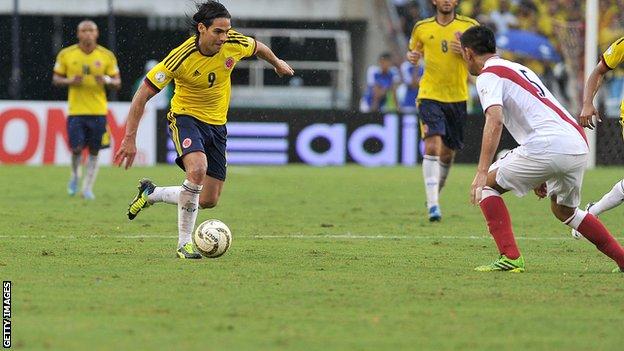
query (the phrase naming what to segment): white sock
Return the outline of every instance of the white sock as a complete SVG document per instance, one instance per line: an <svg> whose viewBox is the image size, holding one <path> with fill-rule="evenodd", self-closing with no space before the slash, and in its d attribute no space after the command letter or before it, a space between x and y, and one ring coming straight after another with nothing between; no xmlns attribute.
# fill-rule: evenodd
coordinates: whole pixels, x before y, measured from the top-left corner
<svg viewBox="0 0 624 351"><path fill-rule="evenodd" d="M606 194L596 203L590 208L588 212L596 216L600 215L602 213L620 205L624 202L624 180L621 180L613 186L610 192Z"/></svg>
<svg viewBox="0 0 624 351"><path fill-rule="evenodd" d="M92 191L93 185L95 181L97 175L98 169L98 162L97 164L98 156L96 155L89 155L86 167L86 173L83 185L83 192L88 191Z"/></svg>
<svg viewBox="0 0 624 351"><path fill-rule="evenodd" d="M187 243L191 242L191 237L197 217L199 204L199 195L204 185L198 185L193 183L188 180L185 180L182 185L178 200L178 228L179 234L178 249Z"/></svg>
<svg viewBox="0 0 624 351"><path fill-rule="evenodd" d="M588 213L588 212L585 211L577 208L572 216L564 221L563 222L563 223L572 228L576 230L577 230L581 223L584 219Z"/></svg>
<svg viewBox="0 0 624 351"><path fill-rule="evenodd" d="M178 204L180 195L182 188L181 186L170 186L168 187L156 187L152 193L152 194L148 195L148 202L151 204L162 202L169 204Z"/></svg>
<svg viewBox="0 0 624 351"><path fill-rule="evenodd" d="M439 184L440 176L439 156L424 155L422 165L423 175L425 186L427 201L427 207L430 208L438 205Z"/></svg>
<svg viewBox="0 0 624 351"><path fill-rule="evenodd" d="M81 154L73 154L72 152L71 163L71 175L73 179L78 179L79 177L79 168L81 160Z"/></svg>
<svg viewBox="0 0 624 351"><path fill-rule="evenodd" d="M439 165L440 174L439 185L439 192L444 186L450 170L451 164L443 163L442 161L438 161Z"/></svg>

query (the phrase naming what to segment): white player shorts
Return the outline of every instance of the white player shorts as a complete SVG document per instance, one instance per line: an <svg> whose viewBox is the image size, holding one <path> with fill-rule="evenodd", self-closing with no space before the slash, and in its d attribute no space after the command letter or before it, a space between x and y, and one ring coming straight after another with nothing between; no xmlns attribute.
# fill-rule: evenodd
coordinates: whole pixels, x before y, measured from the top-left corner
<svg viewBox="0 0 624 351"><path fill-rule="evenodd" d="M584 172L586 168L588 154L572 155L548 153L537 155L525 155L521 146L507 153L507 154L491 165L489 172L497 169L496 182L502 188L511 191L518 196L522 197L546 181L548 197L556 195L557 204L573 208L579 207L580 202L580 194Z"/></svg>

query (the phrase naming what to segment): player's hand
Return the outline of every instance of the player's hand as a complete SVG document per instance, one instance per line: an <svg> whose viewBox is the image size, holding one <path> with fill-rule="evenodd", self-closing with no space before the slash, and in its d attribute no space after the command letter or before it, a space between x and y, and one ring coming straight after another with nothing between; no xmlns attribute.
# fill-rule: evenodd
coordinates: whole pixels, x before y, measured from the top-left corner
<svg viewBox="0 0 624 351"><path fill-rule="evenodd" d="M279 59L274 67L274 69L276 73L279 77L287 76L291 76L294 74L294 70L283 60Z"/></svg>
<svg viewBox="0 0 624 351"><path fill-rule="evenodd" d="M591 103L589 104L583 104L583 107L579 117L579 124L584 127L593 130L595 127L595 119L599 122L602 121L595 106Z"/></svg>
<svg viewBox="0 0 624 351"><path fill-rule="evenodd" d="M461 49L461 45L459 41L453 40L449 42L451 43L450 44L451 52L462 55L461 54L462 52Z"/></svg>
<svg viewBox="0 0 624 351"><path fill-rule="evenodd" d="M112 80L110 76L104 75L96 75L95 78L96 82L101 85L108 85L110 84Z"/></svg>
<svg viewBox="0 0 624 351"><path fill-rule="evenodd" d="M75 76L67 83L72 86L76 86L82 84L83 80L83 76L82 76L76 75L78 76Z"/></svg>
<svg viewBox="0 0 624 351"><path fill-rule="evenodd" d="M483 187L486 185L487 177L487 172L477 172L471 186L470 197L471 195L471 203L474 205L478 205L481 200Z"/></svg>
<svg viewBox="0 0 624 351"><path fill-rule="evenodd" d="M415 65L419 63L418 62L422 56L422 52L415 50L413 51L408 51L406 55L407 60L411 63Z"/></svg>
<svg viewBox="0 0 624 351"><path fill-rule="evenodd" d="M541 185L534 189L534 192L536 196L540 199L542 199L546 197L547 195L547 190L546 183L542 183Z"/></svg>
<svg viewBox="0 0 624 351"><path fill-rule="evenodd" d="M113 164L115 164L121 167L125 160L125 169L129 169L132 165L137 152L136 148L136 144L135 140L124 136L120 147L114 156L113 160Z"/></svg>
<svg viewBox="0 0 624 351"><path fill-rule="evenodd" d="M455 39L457 40L452 40L450 43L451 51L457 54L460 54L461 56L461 45L460 40L462 33L463 32L457 31L453 34L455 34Z"/></svg>

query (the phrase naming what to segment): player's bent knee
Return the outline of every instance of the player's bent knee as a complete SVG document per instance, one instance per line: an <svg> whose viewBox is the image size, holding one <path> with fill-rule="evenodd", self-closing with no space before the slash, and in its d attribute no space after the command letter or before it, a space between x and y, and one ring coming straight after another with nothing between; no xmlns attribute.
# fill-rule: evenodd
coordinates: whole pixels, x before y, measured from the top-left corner
<svg viewBox="0 0 624 351"><path fill-rule="evenodd" d="M206 168L202 167L193 167L191 168L187 168L186 172L187 174L187 178L192 182L195 184L203 184L204 179L206 175Z"/></svg>
<svg viewBox="0 0 624 351"><path fill-rule="evenodd" d="M214 198L212 199L200 200L200 208L204 209L216 207L218 202L218 198Z"/></svg>
<svg viewBox="0 0 624 351"><path fill-rule="evenodd" d="M565 206L564 206L554 203L551 207L551 211L552 211L556 218L563 222L564 222L574 215L576 209Z"/></svg>

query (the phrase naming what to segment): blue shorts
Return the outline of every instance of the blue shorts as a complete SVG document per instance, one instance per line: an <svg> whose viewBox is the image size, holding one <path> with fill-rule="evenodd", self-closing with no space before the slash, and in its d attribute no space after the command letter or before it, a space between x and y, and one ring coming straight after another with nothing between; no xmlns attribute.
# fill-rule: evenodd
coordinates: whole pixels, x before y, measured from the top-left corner
<svg viewBox="0 0 624 351"><path fill-rule="evenodd" d="M461 150L464 146L464 128L467 116L467 111L466 102L445 103L427 99L420 99L418 106L421 134L423 139L429 136L436 135L440 135L445 145L451 149L456 150Z"/></svg>
<svg viewBox="0 0 624 351"><path fill-rule="evenodd" d="M183 156L192 152L200 151L206 155L207 161L207 175L218 180L225 181L226 175L226 149L227 129L225 125L213 125L200 121L193 117L186 115L177 115L170 112L167 115L169 130L169 134L175 146L178 156L175 161L179 167L185 170L182 160Z"/></svg>
<svg viewBox="0 0 624 351"><path fill-rule="evenodd" d="M67 126L69 145L72 150L82 149L87 145L92 153L99 151L102 147L102 138L106 130L106 117L103 115L74 115L67 118Z"/></svg>

